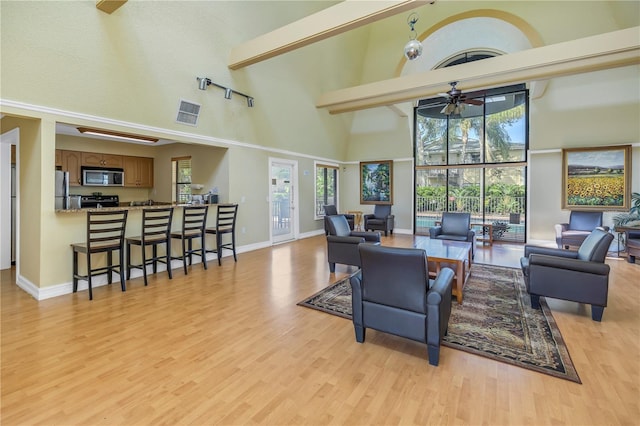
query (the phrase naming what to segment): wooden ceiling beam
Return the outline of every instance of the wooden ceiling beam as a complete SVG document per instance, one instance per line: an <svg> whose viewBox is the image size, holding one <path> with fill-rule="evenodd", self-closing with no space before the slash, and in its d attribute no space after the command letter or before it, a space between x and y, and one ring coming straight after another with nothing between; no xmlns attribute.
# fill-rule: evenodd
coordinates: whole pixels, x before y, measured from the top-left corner
<svg viewBox="0 0 640 426"><path fill-rule="evenodd" d="M231 70L236 70L334 36L382 19L428 4L433 4L436 0L392 0L376 1L346 0L333 6L234 47L231 51L228 66Z"/></svg>
<svg viewBox="0 0 640 426"><path fill-rule="evenodd" d="M111 14L120 7L128 1L126 0L97 0L96 7L100 10L106 13Z"/></svg>
<svg viewBox="0 0 640 426"><path fill-rule="evenodd" d="M327 108L330 113L334 114L390 105L397 103L433 97L450 89L449 81L458 81L458 88L462 90L476 90L576 74L631 65L640 64L640 26L526 50L460 65L414 74L324 93L317 99L316 108Z"/></svg>

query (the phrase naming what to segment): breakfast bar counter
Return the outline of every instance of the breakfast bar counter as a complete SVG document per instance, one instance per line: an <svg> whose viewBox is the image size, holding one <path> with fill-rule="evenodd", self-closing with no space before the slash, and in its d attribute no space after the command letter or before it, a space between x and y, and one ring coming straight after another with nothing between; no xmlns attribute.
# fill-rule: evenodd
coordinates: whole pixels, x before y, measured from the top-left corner
<svg viewBox="0 0 640 426"><path fill-rule="evenodd" d="M165 208L170 206L177 207L182 207L191 206L194 204L178 204L157 202L150 205L148 204L142 205L138 204L124 203L120 203L120 205L115 207L85 208L55 209L55 213L74 213L92 211L116 211L127 210L131 211L133 210L154 209ZM215 206L218 204L208 204L211 206Z"/></svg>

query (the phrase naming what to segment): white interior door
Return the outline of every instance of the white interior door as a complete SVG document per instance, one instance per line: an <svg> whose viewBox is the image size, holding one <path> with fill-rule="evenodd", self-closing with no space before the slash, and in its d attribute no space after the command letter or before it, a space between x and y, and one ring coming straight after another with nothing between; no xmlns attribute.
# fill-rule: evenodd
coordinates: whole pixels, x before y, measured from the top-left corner
<svg viewBox="0 0 640 426"><path fill-rule="evenodd" d="M289 160L270 159L270 207L271 235L272 243L278 243L295 239L297 231L297 162Z"/></svg>

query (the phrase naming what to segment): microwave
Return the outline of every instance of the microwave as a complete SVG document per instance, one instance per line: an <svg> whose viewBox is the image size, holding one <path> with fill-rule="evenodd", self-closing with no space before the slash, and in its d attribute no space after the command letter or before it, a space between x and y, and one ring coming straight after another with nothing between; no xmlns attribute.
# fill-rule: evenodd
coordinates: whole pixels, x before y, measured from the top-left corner
<svg viewBox="0 0 640 426"><path fill-rule="evenodd" d="M82 183L83 186L124 186L124 173L123 169L111 168L108 169L91 167L81 167Z"/></svg>

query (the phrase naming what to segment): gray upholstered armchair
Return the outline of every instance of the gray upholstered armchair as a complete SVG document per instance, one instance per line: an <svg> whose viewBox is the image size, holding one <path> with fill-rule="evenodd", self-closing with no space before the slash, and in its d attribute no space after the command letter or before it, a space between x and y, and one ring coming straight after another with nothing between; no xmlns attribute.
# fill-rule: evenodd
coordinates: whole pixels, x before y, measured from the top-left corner
<svg viewBox="0 0 640 426"><path fill-rule="evenodd" d="M325 213L324 226L325 230L325 234L328 235L329 233L329 226L327 216L338 215L337 209L335 205L324 205L323 208ZM342 214L346 218L348 223L351 230L354 230L355 226L355 214Z"/></svg>
<svg viewBox="0 0 640 426"><path fill-rule="evenodd" d="M346 218L342 215L327 216L329 231L327 238L328 259L330 272L335 272L335 264L337 263L356 266L360 266L360 258L358 246L363 243L375 245L379 245L381 237L380 232L365 232L351 231Z"/></svg>
<svg viewBox="0 0 640 426"><path fill-rule="evenodd" d="M626 251L628 256L627 261L630 263L635 263L636 257L640 257L640 231L626 230L625 235Z"/></svg>
<svg viewBox="0 0 640 426"><path fill-rule="evenodd" d="M542 296L573 301L587 304L591 304L592 317L593 321L601 321L604 309L607 305L609 273L610 267L604 261L610 245L613 239L613 235L601 229L594 229L583 242L577 251L525 245L525 256L521 258L521 265L527 290L531 298L531 306L536 309L540 307L538 298Z"/></svg>
<svg viewBox="0 0 640 426"><path fill-rule="evenodd" d="M447 331L451 308L453 272L450 268L442 268L434 280L429 279L426 253L423 249L376 246L361 244L359 248L361 260L361 270L351 278L353 322L357 342L364 342L367 328L404 337L427 344L429 364L437 366L439 362L440 344Z"/></svg>
<svg viewBox="0 0 640 426"><path fill-rule="evenodd" d="M471 217L469 213L449 212L443 212L442 217L441 224L437 226L431 227L429 231L431 239L437 239L459 241L468 242L472 243L472 257L475 257L476 243L476 238L475 231L470 228L470 223Z"/></svg>
<svg viewBox="0 0 640 426"><path fill-rule="evenodd" d="M395 222L395 218L393 214L391 214L391 205L382 205L379 204L375 205L373 214L367 214L363 215L364 223L364 230L375 230L384 231L385 237L389 231L392 235Z"/></svg>
<svg viewBox="0 0 640 426"><path fill-rule="evenodd" d="M602 226L603 215L602 212L586 211L571 211L570 218L568 223L560 223L555 225L556 241L558 248L568 248L571 246L579 247L582 243L593 230L599 227L603 227L606 232L610 228Z"/></svg>

